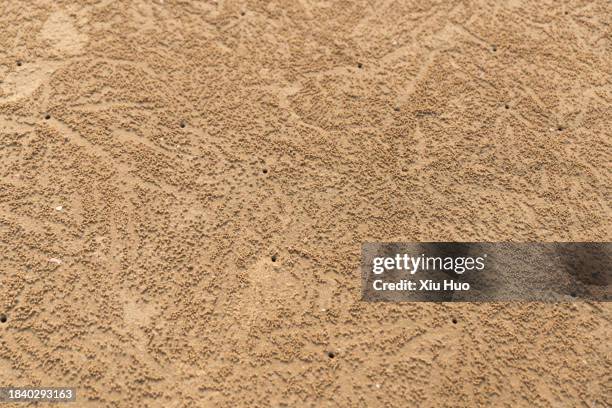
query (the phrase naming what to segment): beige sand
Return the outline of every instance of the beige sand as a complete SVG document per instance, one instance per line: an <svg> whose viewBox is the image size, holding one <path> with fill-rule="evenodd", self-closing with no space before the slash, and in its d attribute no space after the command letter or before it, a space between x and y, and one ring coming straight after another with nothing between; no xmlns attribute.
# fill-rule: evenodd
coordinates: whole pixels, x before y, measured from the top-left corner
<svg viewBox="0 0 612 408"><path fill-rule="evenodd" d="M0 8L0 311L8 320L0 325L0 385L78 386L78 407L515 407L602 407L611 405L611 307L607 304L367 304L360 301L360 247L363 241L539 241L610 240L612 74L611 3L607 1L544 2L300 1L244 2L179 0L100 1L2 0Z"/></svg>

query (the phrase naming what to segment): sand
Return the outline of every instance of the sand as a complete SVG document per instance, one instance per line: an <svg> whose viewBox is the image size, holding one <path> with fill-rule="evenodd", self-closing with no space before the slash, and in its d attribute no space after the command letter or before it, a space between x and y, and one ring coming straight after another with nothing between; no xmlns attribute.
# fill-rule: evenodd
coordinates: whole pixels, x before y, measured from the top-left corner
<svg viewBox="0 0 612 408"><path fill-rule="evenodd" d="M603 0L566 2L248 1L143 0L128 2L96 1L7 0L0 2L0 310L0 386L77 386L78 407L610 407L611 306L607 303L376 304L361 302L360 249L367 241L610 241L612 76L611 3Z"/></svg>

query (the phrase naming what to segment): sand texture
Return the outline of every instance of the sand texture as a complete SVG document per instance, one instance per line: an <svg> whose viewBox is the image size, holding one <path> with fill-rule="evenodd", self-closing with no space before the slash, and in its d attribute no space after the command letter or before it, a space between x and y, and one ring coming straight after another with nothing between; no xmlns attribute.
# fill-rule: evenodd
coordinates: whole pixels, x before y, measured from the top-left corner
<svg viewBox="0 0 612 408"><path fill-rule="evenodd" d="M1 0L0 11L0 315L0 386L77 386L79 407L609 407L612 403L612 306L608 303L515 304L374 304L361 302L360 250L365 241L611 241L612 87L612 3L608 1L220 1L172 0L99 1Z"/></svg>

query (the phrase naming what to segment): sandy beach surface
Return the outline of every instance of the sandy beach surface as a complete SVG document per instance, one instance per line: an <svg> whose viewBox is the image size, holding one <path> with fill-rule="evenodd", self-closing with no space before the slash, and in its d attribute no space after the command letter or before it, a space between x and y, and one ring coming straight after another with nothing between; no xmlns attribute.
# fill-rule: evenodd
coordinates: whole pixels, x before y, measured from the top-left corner
<svg viewBox="0 0 612 408"><path fill-rule="evenodd" d="M612 2L604 1L220 1L171 0L99 1L3 0L0 11L0 386L76 386L78 407L610 407L612 309L609 303L362 303L359 261L362 243L380 241L611 241Z"/></svg>

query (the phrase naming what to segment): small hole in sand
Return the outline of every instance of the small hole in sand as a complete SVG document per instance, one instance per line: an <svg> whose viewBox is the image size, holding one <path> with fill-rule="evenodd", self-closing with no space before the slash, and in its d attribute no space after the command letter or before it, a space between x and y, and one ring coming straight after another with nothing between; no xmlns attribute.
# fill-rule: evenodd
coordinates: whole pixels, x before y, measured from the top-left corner
<svg viewBox="0 0 612 408"><path fill-rule="evenodd" d="M276 255L272 255L271 260L272 262L276 262L277 261L277 257Z"/></svg>
<svg viewBox="0 0 612 408"><path fill-rule="evenodd" d="M455 318L453 318L452 321L453 324L457 324L458 322L459 321Z"/></svg>
<svg viewBox="0 0 612 408"><path fill-rule="evenodd" d="M265 175L266 174L268 173L268 170L264 168L262 171Z"/></svg>
<svg viewBox="0 0 612 408"><path fill-rule="evenodd" d="M492 45L491 49L494 53L495 52L497 51L497 47L496 45Z"/></svg>
<svg viewBox="0 0 612 408"><path fill-rule="evenodd" d="M44 118L47 120L48 120L52 117L51 116L50 114L46 114Z"/></svg>
<svg viewBox="0 0 612 408"><path fill-rule="evenodd" d="M18 61L16 62L17 66L22 66L22 61Z"/></svg>
<svg viewBox="0 0 612 408"><path fill-rule="evenodd" d="M505 109L510 109L510 108L509 104L506 104L504 105Z"/></svg>
<svg viewBox="0 0 612 408"><path fill-rule="evenodd" d="M185 128L186 127L186 123L185 122L181 122L180 125L181 128Z"/></svg>
<svg viewBox="0 0 612 408"><path fill-rule="evenodd" d="M246 12L245 11L241 11L240 14L241 16L245 16Z"/></svg>
<svg viewBox="0 0 612 408"><path fill-rule="evenodd" d="M401 111L400 110L400 107L394 107L394 111L397 112Z"/></svg>
<svg viewBox="0 0 612 408"><path fill-rule="evenodd" d="M336 353L332 351L328 351L327 354L327 356L331 359L335 358L336 357Z"/></svg>
<svg viewBox="0 0 612 408"><path fill-rule="evenodd" d="M559 131L563 131L564 129L564 127L560 125L557 127L558 132Z"/></svg>
<svg viewBox="0 0 612 408"><path fill-rule="evenodd" d="M6 315L5 314L1 314L3 315L0 315L0 322L2 323L6 323L8 319Z"/></svg>
<svg viewBox="0 0 612 408"><path fill-rule="evenodd" d="M357 63L357 67L360 69L363 68L363 64L361 63Z"/></svg>

